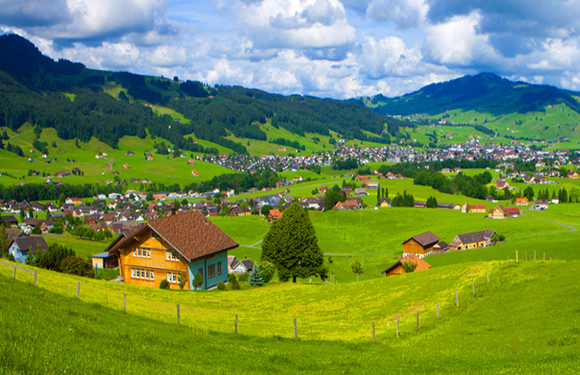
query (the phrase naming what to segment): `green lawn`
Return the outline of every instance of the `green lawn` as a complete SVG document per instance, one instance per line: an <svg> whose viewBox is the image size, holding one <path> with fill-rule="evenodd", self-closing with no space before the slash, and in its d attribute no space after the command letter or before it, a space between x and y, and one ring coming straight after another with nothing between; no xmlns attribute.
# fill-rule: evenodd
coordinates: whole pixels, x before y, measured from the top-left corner
<svg viewBox="0 0 580 375"><path fill-rule="evenodd" d="M444 267L391 278L344 285L276 285L239 291L173 292L74 277L40 270L38 287L31 284L32 276L19 271L13 281L11 267L0 266L0 338L5 344L0 347L0 370L7 373L124 373L145 371L159 373L374 373L399 373L576 373L579 367L577 355L580 349L580 320L575 297L580 291L576 278L580 265L578 261L553 261L522 264L503 269L499 277L493 263L470 263ZM292 320L296 316L299 340L294 342ZM492 271L490 283L485 282L485 268L489 265ZM180 304L181 325L176 325L176 304ZM81 299L76 299L76 281L81 281ZM234 314L238 314L238 335L234 334ZM400 338L396 337L396 316L400 318ZM123 294L127 294L127 312L123 313ZM371 342L373 321L375 325L376 345ZM420 313L420 329L416 328L416 312ZM471 283L476 282L476 295L472 296ZM459 296L459 307L455 306L455 290ZM440 309L440 319L436 317L436 302Z"/></svg>

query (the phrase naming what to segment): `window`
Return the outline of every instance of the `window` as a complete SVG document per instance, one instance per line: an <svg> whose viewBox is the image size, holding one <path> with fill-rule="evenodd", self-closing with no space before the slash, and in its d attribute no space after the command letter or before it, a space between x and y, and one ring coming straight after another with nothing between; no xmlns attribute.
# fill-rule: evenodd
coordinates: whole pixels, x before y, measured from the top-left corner
<svg viewBox="0 0 580 375"><path fill-rule="evenodd" d="M208 278L210 279L214 277L215 277L215 265L211 265L209 266L208 267Z"/></svg>
<svg viewBox="0 0 580 375"><path fill-rule="evenodd" d="M221 276L222 274L222 262L218 262L217 265L217 272L218 276Z"/></svg>
<svg viewBox="0 0 580 375"><path fill-rule="evenodd" d="M137 257L151 258L151 253L150 249L140 248L135 248L133 254L136 258Z"/></svg>
<svg viewBox="0 0 580 375"><path fill-rule="evenodd" d="M166 252L166 260L179 261L180 259L179 255L176 251L172 251L168 250Z"/></svg>
<svg viewBox="0 0 580 375"><path fill-rule="evenodd" d="M150 280L154 280L154 272L152 271L141 269L131 269L131 277L133 278Z"/></svg>

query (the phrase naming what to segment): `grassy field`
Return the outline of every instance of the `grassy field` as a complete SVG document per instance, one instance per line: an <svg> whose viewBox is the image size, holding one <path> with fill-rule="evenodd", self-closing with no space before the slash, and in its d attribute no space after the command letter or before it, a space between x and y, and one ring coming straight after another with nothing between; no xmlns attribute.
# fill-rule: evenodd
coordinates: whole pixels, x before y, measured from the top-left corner
<svg viewBox="0 0 580 375"><path fill-rule="evenodd" d="M574 296L580 292L580 286L574 281L580 265L578 261L553 261L549 262L529 262L503 269L499 277L494 263L472 263L441 267L402 276L347 285L279 285L222 292L180 293L79 278L40 270L38 288L30 283L32 275L19 272L13 281L11 268L0 265L0 294L4 303L0 305L0 338L5 344L0 349L1 372L58 373L180 372L198 373L382 373L388 363L390 373L576 373L579 368L577 354L580 347L580 320ZM299 341L293 341L293 317L297 317ZM491 283L484 282L487 265L492 269ZM371 343L371 326L374 321L376 329L376 344ZM180 303L181 324L177 326L175 306ZM235 313L239 316L238 335L233 334ZM81 299L76 300L76 283L81 280ZM400 338L396 338L396 317L400 315ZM122 312L123 294L127 294L127 313ZM421 315L420 330L416 328L416 311ZM459 307L455 306L455 290L459 293ZM471 283L476 282L476 295L472 296ZM436 302L440 308L440 320L436 316Z"/></svg>
<svg viewBox="0 0 580 375"><path fill-rule="evenodd" d="M46 180L39 176L27 176L28 170L37 170L53 174L63 171L71 172L76 167L85 172L83 176L71 176L54 179L73 184L97 183L103 185L108 180L112 181L117 177L122 180L127 180L128 186L134 188L140 188L140 184L129 183L131 178L147 179L151 181L167 185L177 183L183 186L198 181L208 180L225 173L233 173L229 169L199 160L193 165L186 164L190 157L198 154L189 153L187 157L174 159L169 155L159 155L154 152L154 142L170 144L162 139L158 138L153 140L148 137L144 140L137 137L124 136L119 142L119 148L115 150L94 138L88 143L79 142L80 149L76 147L74 140L63 140L58 138L54 129L44 129L39 140L48 143L50 159L58 158L47 165L38 150L29 154L34 138L34 134L29 126L24 126L20 129L22 134L13 135L9 142L21 146L26 155L30 155L35 160L31 162L5 150L0 150L0 162L2 166L0 184L7 185L13 185L19 183L42 183ZM143 153L152 153L154 161L146 161ZM95 159L96 154L107 152L107 157L102 159ZM192 168L199 172L199 177L191 177ZM124 155L128 151L132 151L136 154L131 156ZM76 161L76 163L67 162L67 159ZM57 147L51 147L54 141ZM6 176L6 172L14 177ZM125 163L130 167L125 169ZM112 174L118 172L118 177Z"/></svg>

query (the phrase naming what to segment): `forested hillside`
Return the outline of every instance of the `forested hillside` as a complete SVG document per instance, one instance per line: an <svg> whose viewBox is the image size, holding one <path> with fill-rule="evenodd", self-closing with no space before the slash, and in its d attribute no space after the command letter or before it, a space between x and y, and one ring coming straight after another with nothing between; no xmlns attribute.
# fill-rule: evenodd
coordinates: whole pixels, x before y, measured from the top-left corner
<svg viewBox="0 0 580 375"><path fill-rule="evenodd" d="M119 138L125 135L144 137L149 133L170 140L177 148L192 151L207 152L186 135L194 133L197 138L208 140L240 153L246 152L245 146L223 137L233 134L239 138L266 140L266 134L259 127L269 121L276 128L284 128L295 134L315 133L326 135L332 130L344 137L386 143L386 135L397 133L400 121L380 115L366 108L348 102L295 95L289 97L241 87L219 86L211 88L199 82L143 76L126 72L105 72L86 69L83 64L60 59L57 63L44 55L31 43L18 35L5 35L0 37L0 111L0 125L16 130L26 122L41 128L55 128L60 138L87 141L93 136L116 149ZM159 116L144 104L162 105L183 114L188 121L179 122L168 116ZM111 84L115 85L119 93L109 96Z"/></svg>
<svg viewBox="0 0 580 375"><path fill-rule="evenodd" d="M449 110L476 110L490 113L496 116L512 113L524 113L538 111L543 112L548 105L565 104L576 112L580 112L580 104L575 97L577 93L546 85L535 85L523 82L514 82L490 73L483 73L473 76L467 76L446 82L430 84L412 93L396 98L388 98L380 95L370 98L357 99L352 101L363 105L367 104L373 107L377 113L392 115L408 115L422 113L432 115L443 113Z"/></svg>

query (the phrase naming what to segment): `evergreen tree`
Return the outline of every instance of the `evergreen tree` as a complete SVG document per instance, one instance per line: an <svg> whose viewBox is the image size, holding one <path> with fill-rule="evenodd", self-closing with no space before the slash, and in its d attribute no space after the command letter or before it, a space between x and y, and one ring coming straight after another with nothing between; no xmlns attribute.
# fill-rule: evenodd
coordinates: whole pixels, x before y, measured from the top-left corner
<svg viewBox="0 0 580 375"><path fill-rule="evenodd" d="M381 200L381 191L380 186L377 190L377 206L380 206Z"/></svg>
<svg viewBox="0 0 580 375"><path fill-rule="evenodd" d="M323 254L318 245L315 231L306 211L301 208L299 204L294 203L284 211L284 215L272 225L265 237L262 246L262 261L269 261L276 266L281 281L288 281L291 277L294 283L298 277L303 278L311 276L318 276L324 281L328 274L328 270L323 264Z"/></svg>
<svg viewBox="0 0 580 375"><path fill-rule="evenodd" d="M438 203L435 197L433 196L429 198L428 198L426 203L426 207L429 208L436 208L438 207Z"/></svg>
<svg viewBox="0 0 580 375"><path fill-rule="evenodd" d="M262 278L259 265L256 264L253 269L249 279L249 284L253 286L262 286L264 282L263 278Z"/></svg>

